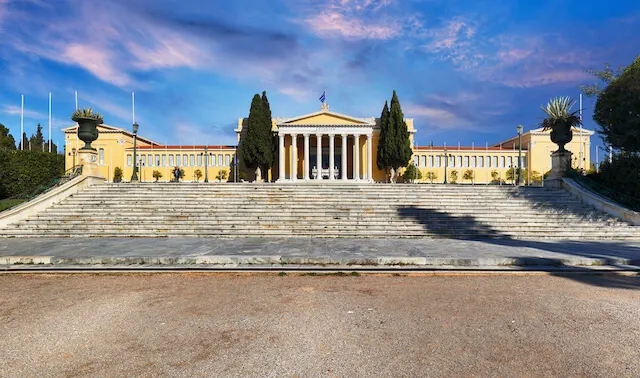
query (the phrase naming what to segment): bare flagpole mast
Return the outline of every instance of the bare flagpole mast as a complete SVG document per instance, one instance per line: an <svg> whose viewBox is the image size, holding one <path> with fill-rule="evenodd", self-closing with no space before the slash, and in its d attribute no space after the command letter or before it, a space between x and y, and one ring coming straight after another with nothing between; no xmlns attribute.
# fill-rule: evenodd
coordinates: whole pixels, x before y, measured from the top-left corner
<svg viewBox="0 0 640 378"><path fill-rule="evenodd" d="M21 150L24 150L24 137L23 139L24 131L24 95L22 95L21 98L21 132L20 137L21 143L20 141Z"/></svg>
<svg viewBox="0 0 640 378"><path fill-rule="evenodd" d="M52 95L50 91L49 94L49 126L49 143L48 149L49 147L49 153L53 152L52 151L52 114L51 116L52 110Z"/></svg>
<svg viewBox="0 0 640 378"><path fill-rule="evenodd" d="M583 119L583 100L582 93L580 93L580 105L579 103L580 110L579 108L580 114L579 112L580 118L580 139L579 137L580 145L580 159L579 166L582 171L583 168L583 162L585 159L584 155L585 153L582 141L583 141L583 127L582 123Z"/></svg>

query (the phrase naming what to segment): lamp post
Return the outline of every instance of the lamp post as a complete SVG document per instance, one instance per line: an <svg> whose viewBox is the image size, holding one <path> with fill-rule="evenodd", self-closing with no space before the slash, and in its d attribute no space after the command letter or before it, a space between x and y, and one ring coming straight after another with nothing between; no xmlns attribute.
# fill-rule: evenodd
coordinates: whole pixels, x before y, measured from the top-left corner
<svg viewBox="0 0 640 378"><path fill-rule="evenodd" d="M448 160L447 151L445 147L444 152L444 158L445 162L444 169L444 184L447 184L447 176Z"/></svg>
<svg viewBox="0 0 640 378"><path fill-rule="evenodd" d="M522 134L523 128L522 124L517 126L518 140L519 144L518 147L519 151L518 160L518 166L517 185L521 185L522 183L522 172L521 174L522 168L522 157L521 159L522 153L522 148L521 144L522 140Z"/></svg>
<svg viewBox="0 0 640 378"><path fill-rule="evenodd" d="M136 153L137 139L137 134L139 127L138 123L134 123L133 126L133 145L134 143L133 150L133 160L134 164L132 177L131 178L131 182L138 182L139 180L137 172L137 157Z"/></svg>
<svg viewBox="0 0 640 378"><path fill-rule="evenodd" d="M75 147L73 149L72 147L71 153L69 153L73 158L73 164L72 169L75 170L76 164L76 157L77 151Z"/></svg>
<svg viewBox="0 0 640 378"><path fill-rule="evenodd" d="M208 152L208 146L205 146L204 151L205 149L204 153L201 153L204 159L205 173L205 177L204 182L207 183L209 182L208 177L208 164L209 156L213 155L213 154Z"/></svg>

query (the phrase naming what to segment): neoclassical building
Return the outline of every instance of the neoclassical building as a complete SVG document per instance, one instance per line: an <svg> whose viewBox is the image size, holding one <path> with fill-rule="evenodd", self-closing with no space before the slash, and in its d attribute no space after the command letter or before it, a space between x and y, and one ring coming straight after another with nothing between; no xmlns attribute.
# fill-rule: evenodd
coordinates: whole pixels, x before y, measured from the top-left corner
<svg viewBox="0 0 640 378"><path fill-rule="evenodd" d="M278 138L278 154L274 167L263 175L271 181L286 182L357 182L362 183L387 181L386 172L376 167L377 148L380 131L380 118L361 118L330 111L328 106L324 105L320 111L291 118L276 117L272 121L272 130ZM458 176L457 182L490 183L497 177L502 181L506 181L508 169L518 166L518 136L493 144L462 146L415 146L415 130L413 118L405 118L414 154L412 161L422 174L421 182L451 182L451 172L455 170ZM185 171L184 181L226 181L239 159L236 146L208 145L163 145L138 134L136 155L140 181L154 181L153 172L158 171L162 176L161 181L169 181L172 177L172 170L177 166ZM123 172L123 181L129 181L133 171L133 134L128 130L106 125L99 125L99 138L92 144L98 151L99 170L107 180L112 181L115 168L119 167ZM522 134L522 165L529 173L543 174L551 169L551 152L558 148L550 140L549 133L535 128ZM593 131L574 129L573 141L565 147L573 153L573 167L586 169L590 168L590 141ZM84 144L77 139L77 125L65 129L65 153L67 170L77 164L76 150ZM247 118L239 118L236 130L239 142L246 131ZM470 169L474 180L463 180L463 174Z"/></svg>

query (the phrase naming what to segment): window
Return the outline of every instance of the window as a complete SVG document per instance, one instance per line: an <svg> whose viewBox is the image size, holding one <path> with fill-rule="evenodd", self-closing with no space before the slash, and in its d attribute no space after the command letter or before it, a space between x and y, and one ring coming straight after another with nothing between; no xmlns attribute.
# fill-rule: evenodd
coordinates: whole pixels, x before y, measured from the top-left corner
<svg viewBox="0 0 640 378"><path fill-rule="evenodd" d="M496 168L498 167L498 158L499 157L495 156L493 158L493 167L497 167Z"/></svg>
<svg viewBox="0 0 640 378"><path fill-rule="evenodd" d="M504 168L505 166L505 158L506 157L502 156L500 158L500 168Z"/></svg>
<svg viewBox="0 0 640 378"><path fill-rule="evenodd" d="M99 151L99 165L104 165L104 148L100 148Z"/></svg>
<svg viewBox="0 0 640 378"><path fill-rule="evenodd" d="M138 165L141 166L145 166L146 164L146 155L140 155L138 158Z"/></svg>
<svg viewBox="0 0 640 378"><path fill-rule="evenodd" d="M416 155L415 157L414 155L414 166L419 166L419 162L420 158L419 160L420 157Z"/></svg>
<svg viewBox="0 0 640 378"><path fill-rule="evenodd" d="M453 167L455 167L455 158L454 156L450 156L449 159L449 165Z"/></svg>
<svg viewBox="0 0 640 378"><path fill-rule="evenodd" d="M202 166L203 165L202 162L202 155L197 155L197 164L198 166Z"/></svg>
<svg viewBox="0 0 640 378"><path fill-rule="evenodd" d="M421 158L421 164L422 162L421 166L423 167L426 167L427 165L427 156L425 155L424 154Z"/></svg>
<svg viewBox="0 0 640 378"><path fill-rule="evenodd" d="M455 166L459 167L462 167L462 156L458 156L457 159L457 165Z"/></svg>
<svg viewBox="0 0 640 378"><path fill-rule="evenodd" d="M492 167L491 157L489 156L488 155L485 159L487 167L490 168Z"/></svg>
<svg viewBox="0 0 640 378"><path fill-rule="evenodd" d="M211 158L210 163L211 166L215 166L217 165L217 161L216 156L217 155L213 154L209 157Z"/></svg>
<svg viewBox="0 0 640 378"><path fill-rule="evenodd" d="M188 155L184 154L182 157L183 164L186 166L188 166L189 162L188 161Z"/></svg>
<svg viewBox="0 0 640 378"><path fill-rule="evenodd" d="M169 166L172 166L173 168L174 164L174 155L169 155Z"/></svg>
<svg viewBox="0 0 640 378"><path fill-rule="evenodd" d="M436 156L436 167L439 168L441 167L441 156Z"/></svg>
<svg viewBox="0 0 640 378"><path fill-rule="evenodd" d="M222 166L223 159L223 155L219 154L221 155L218 155L218 166Z"/></svg>
<svg viewBox="0 0 640 378"><path fill-rule="evenodd" d="M190 156L190 166L195 166L195 157L192 153Z"/></svg>
<svg viewBox="0 0 640 378"><path fill-rule="evenodd" d="M155 155L155 166L161 166L160 163L161 163L160 156L161 155Z"/></svg>
<svg viewBox="0 0 640 378"><path fill-rule="evenodd" d="M508 156L510 157L507 157L507 161L508 167L512 167L513 165L513 161L512 157Z"/></svg>
<svg viewBox="0 0 640 378"><path fill-rule="evenodd" d="M229 166L230 164L230 155L225 155L225 165Z"/></svg>
<svg viewBox="0 0 640 378"><path fill-rule="evenodd" d="M176 155L176 165L179 166L181 165L181 155Z"/></svg>
<svg viewBox="0 0 640 378"><path fill-rule="evenodd" d="M526 158L527 157L522 157L522 164L523 168L526 168L527 167Z"/></svg>
<svg viewBox="0 0 640 378"><path fill-rule="evenodd" d="M132 165L132 155L128 154L130 155L127 155L127 165L131 167Z"/></svg>
<svg viewBox="0 0 640 378"><path fill-rule="evenodd" d="M162 166L166 167L167 165L167 155L162 155Z"/></svg>
<svg viewBox="0 0 640 378"><path fill-rule="evenodd" d="M479 158L479 166L480 168L484 168L484 158L485 157L481 156Z"/></svg>
<svg viewBox="0 0 640 378"><path fill-rule="evenodd" d="M430 155L428 158L428 167L433 167L434 165L434 157Z"/></svg>
<svg viewBox="0 0 640 378"><path fill-rule="evenodd" d="M151 155L148 155L148 166L153 166L153 155L149 154Z"/></svg>
<svg viewBox="0 0 640 378"><path fill-rule="evenodd" d="M477 157L475 156L473 156L471 161L472 163L471 167L473 168L477 167Z"/></svg>
<svg viewBox="0 0 640 378"><path fill-rule="evenodd" d="M464 159L464 167L467 168L469 167L469 156L465 156Z"/></svg>

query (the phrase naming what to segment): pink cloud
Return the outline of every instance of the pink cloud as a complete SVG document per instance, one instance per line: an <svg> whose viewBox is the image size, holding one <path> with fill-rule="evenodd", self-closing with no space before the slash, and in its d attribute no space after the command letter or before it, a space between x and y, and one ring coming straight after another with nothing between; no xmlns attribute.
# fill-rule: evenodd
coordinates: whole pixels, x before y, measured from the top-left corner
<svg viewBox="0 0 640 378"><path fill-rule="evenodd" d="M315 34L325 37L343 37L349 39L375 39L384 40L393 38L399 35L401 31L400 26L394 24L390 25L375 24L356 17L348 18L341 13L332 11L327 11L308 18L302 22L307 24Z"/></svg>
<svg viewBox="0 0 640 378"><path fill-rule="evenodd" d="M83 68L102 80L113 84L117 86L124 86L131 83L131 78L116 65L117 57L111 51L94 46L76 43L70 43L64 47L64 51L60 59L55 59L60 61L73 64ZM89 60L87 57L91 57Z"/></svg>

